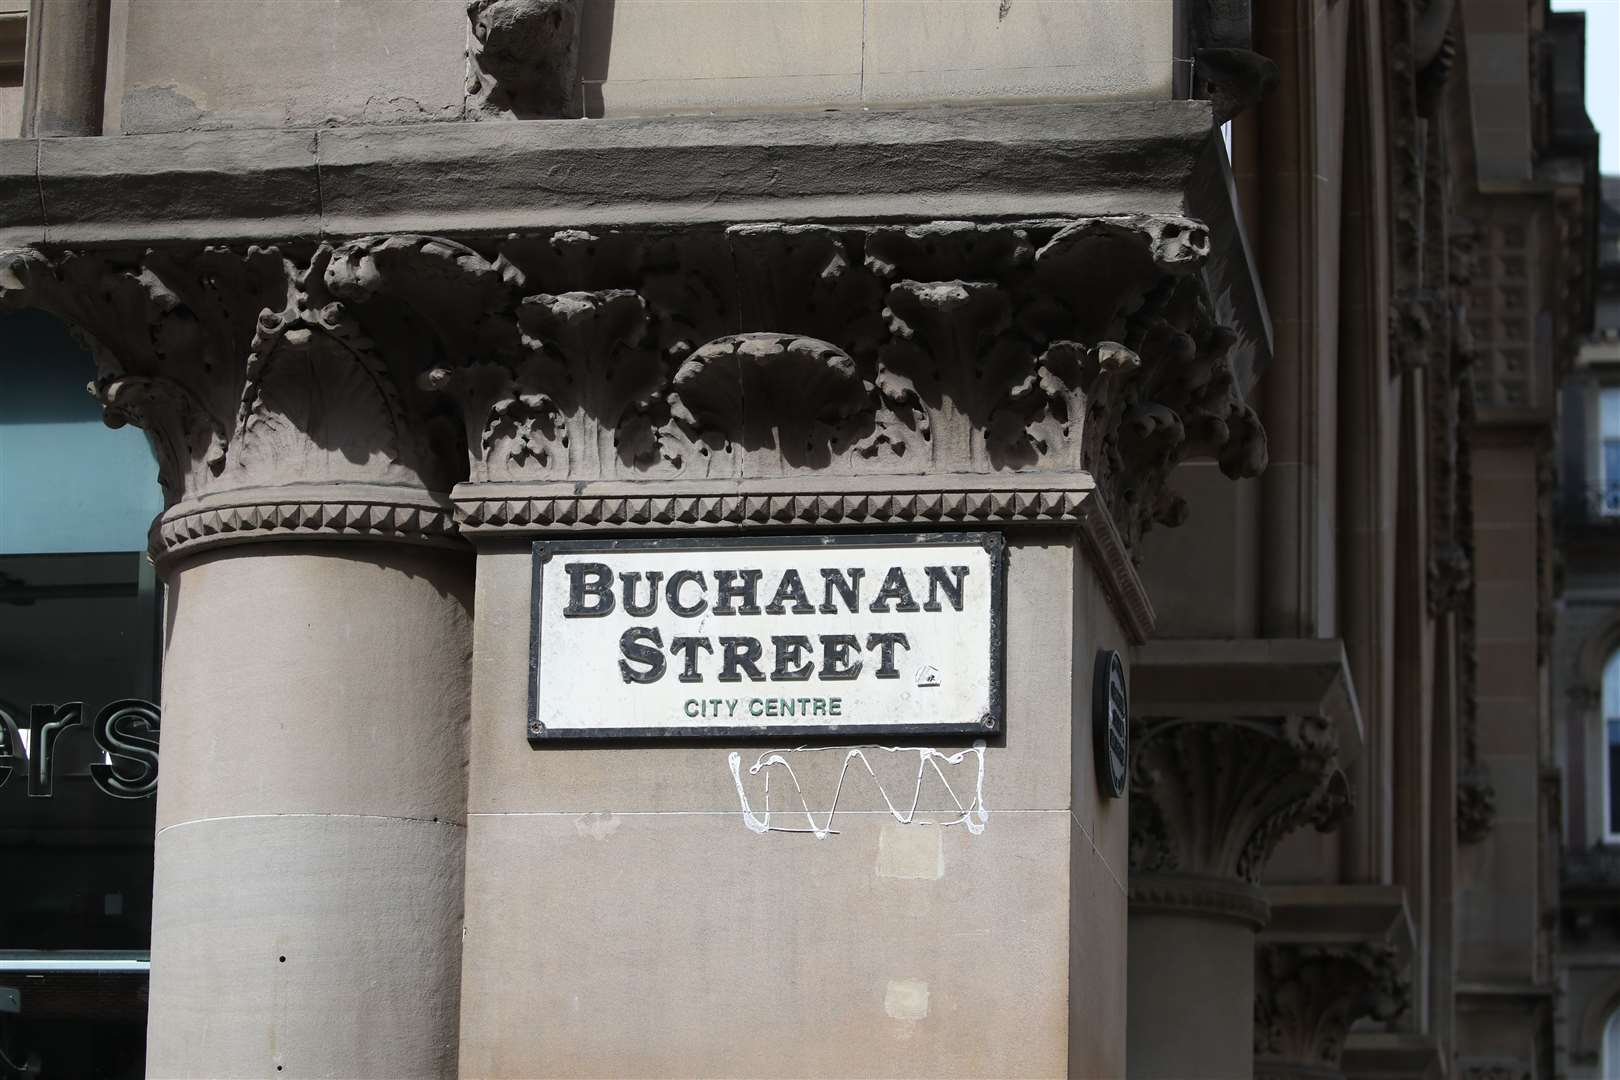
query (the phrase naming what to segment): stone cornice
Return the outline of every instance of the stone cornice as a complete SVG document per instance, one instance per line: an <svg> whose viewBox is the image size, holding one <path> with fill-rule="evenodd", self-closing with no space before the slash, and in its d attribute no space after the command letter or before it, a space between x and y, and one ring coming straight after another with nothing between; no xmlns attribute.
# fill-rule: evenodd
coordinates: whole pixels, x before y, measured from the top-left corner
<svg viewBox="0 0 1620 1080"><path fill-rule="evenodd" d="M1206 223L1212 240L1207 270L1215 313L1239 337L1239 374L1246 380L1265 368L1270 354L1270 319L1238 217L1232 176L1206 101L1046 104L720 117L670 117L560 122L537 120L0 141L0 245L303 244L380 233L419 232L467 239L560 229L690 229L743 221L816 222L987 219L1181 213ZM475 5L485 15L564 7L561 0L506 0Z"/></svg>
<svg viewBox="0 0 1620 1080"><path fill-rule="evenodd" d="M1342 643L1336 639L1258 639L1162 639L1139 649L1132 663L1133 717L1222 718L1228 717L1302 715L1320 717L1331 722L1341 763L1348 764L1360 756L1363 724Z"/></svg>
<svg viewBox="0 0 1620 1080"><path fill-rule="evenodd" d="M0 245L196 241L265 243L406 231L485 236L545 228L712 224L743 220L897 219L1142 212L1217 216L1207 201L1223 197L1204 160L1218 146L1207 102L1168 101L804 113L761 116L634 118L566 123L535 121L420 124L302 130L225 131L42 140L0 139Z"/></svg>
<svg viewBox="0 0 1620 1080"><path fill-rule="evenodd" d="M1262 890L1274 917L1261 936L1261 942L1327 945L1366 943L1392 946L1398 959L1406 959L1412 954L1416 939L1403 887L1366 884L1342 884L1334 885L1271 885Z"/></svg>

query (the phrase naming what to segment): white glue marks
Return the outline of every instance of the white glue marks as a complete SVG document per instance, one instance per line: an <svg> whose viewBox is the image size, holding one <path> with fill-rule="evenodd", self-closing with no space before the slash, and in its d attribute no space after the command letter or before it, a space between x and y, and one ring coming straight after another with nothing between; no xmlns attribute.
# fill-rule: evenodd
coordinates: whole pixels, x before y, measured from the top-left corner
<svg viewBox="0 0 1620 1080"><path fill-rule="evenodd" d="M574 822L579 835L590 837L599 841L604 840L620 828L620 820L617 815L609 812L593 812L579 815Z"/></svg>
<svg viewBox="0 0 1620 1080"><path fill-rule="evenodd" d="M805 747L764 751L747 771L750 776L765 775L762 811L756 815L744 785L740 754L732 752L728 758L740 803L745 826L755 833L778 832L810 833L820 839L837 833L833 826L845 780L852 767L872 780L888 811L899 824L964 825L975 836L983 831L989 815L983 799L985 744L981 741L952 755L927 747ZM843 754L843 760L824 820L818 824L788 755L818 755ZM917 764L912 792L897 803L882 786L867 755L917 755ZM954 818L918 818L917 813L926 777L936 776L956 809ZM772 774L780 772L793 787L786 810L772 811ZM964 778L958 776L959 793L941 766L959 766L971 756L975 759L972 791L968 792ZM773 812L796 822L802 813L805 825L773 824Z"/></svg>
<svg viewBox="0 0 1620 1080"><path fill-rule="evenodd" d="M886 1015L898 1020L922 1020L929 1015L929 989L927 981L916 979L890 979L887 984L884 1004Z"/></svg>

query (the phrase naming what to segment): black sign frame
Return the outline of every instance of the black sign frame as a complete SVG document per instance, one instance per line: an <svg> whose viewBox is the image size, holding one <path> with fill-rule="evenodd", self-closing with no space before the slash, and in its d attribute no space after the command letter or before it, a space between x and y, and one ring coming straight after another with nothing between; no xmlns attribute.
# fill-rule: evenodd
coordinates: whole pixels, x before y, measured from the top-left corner
<svg viewBox="0 0 1620 1080"><path fill-rule="evenodd" d="M1096 775L1101 793L1108 798L1122 798L1129 786L1130 751L1130 732L1129 681L1119 652L1109 649L1098 650L1094 666L1093 681L1093 735ZM1116 770L1114 744L1118 740L1118 758ZM1119 700L1115 701L1114 688L1119 687Z"/></svg>
<svg viewBox="0 0 1620 1080"><path fill-rule="evenodd" d="M526 736L532 748L559 744L673 740L724 741L744 743L817 735L830 741L863 736L1002 736L1005 732L1005 662L1006 544L1004 534L996 530L940 532L915 531L855 534L822 533L751 536L644 538L587 538L533 541L531 556L530 634ZM694 726L644 728L586 727L555 730L546 728L538 719L541 598L544 567L554 555L601 552L630 553L678 550L717 551L760 548L822 550L831 547L902 547L920 545L982 547L990 556L989 709L977 722L894 725L849 724Z"/></svg>

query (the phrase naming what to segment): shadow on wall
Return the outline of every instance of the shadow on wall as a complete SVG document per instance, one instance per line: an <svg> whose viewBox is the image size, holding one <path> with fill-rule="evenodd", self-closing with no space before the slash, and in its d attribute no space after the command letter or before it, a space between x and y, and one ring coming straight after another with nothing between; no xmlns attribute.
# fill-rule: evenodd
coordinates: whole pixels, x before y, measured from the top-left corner
<svg viewBox="0 0 1620 1080"><path fill-rule="evenodd" d="M604 113L602 86L608 71L616 0L584 0L581 17L578 74L581 83L584 117L589 118L601 118Z"/></svg>

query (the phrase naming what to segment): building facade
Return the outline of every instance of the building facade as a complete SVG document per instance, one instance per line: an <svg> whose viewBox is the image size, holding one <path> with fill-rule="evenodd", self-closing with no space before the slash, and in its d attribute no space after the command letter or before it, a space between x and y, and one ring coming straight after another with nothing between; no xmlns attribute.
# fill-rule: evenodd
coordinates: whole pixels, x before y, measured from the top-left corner
<svg viewBox="0 0 1620 1080"><path fill-rule="evenodd" d="M1605 931L1559 898L1606 817L1565 790L1608 760L1601 704L1566 720L1556 616L1558 395L1593 324L1600 228L1596 138L1583 108L1584 22L1535 0L1048 0L666 3L655 0L287 0L259 5L183 0L1 1L0 185L0 570L4 728L0 838L31 884L7 893L0 945L0 1045L6 1069L43 1076L724 1076L1537 1077L1601 1074L1567 1037ZM1001 551L987 732L873 740L825 726L787 740L742 730L551 742L557 716L611 728L588 691L544 690L540 565L554 540L636 551L946 542L966 533ZM582 650L579 677L629 684L666 661L625 633L624 659ZM718 638L734 686L796 678L792 652L768 674ZM1582 361L1584 415L1604 431L1603 373ZM1128 730L1097 728L1128 691ZM955 673L916 669L920 695ZM706 679L693 643L681 675Z"/></svg>
<svg viewBox="0 0 1620 1080"><path fill-rule="evenodd" d="M1620 664L1616 664L1616 624L1620 612L1615 591L1616 503L1616 384L1620 377L1620 190L1613 178L1605 178L1601 211L1596 324L1561 392L1558 522L1562 556L1562 593L1551 678L1552 699L1558 720L1552 735L1565 791L1562 826L1560 978L1564 1000L1560 1015L1560 1044L1567 1052L1567 1076L1603 1077L1620 1067L1620 1024L1615 1021L1620 974L1614 927L1616 818L1612 792L1613 749L1620 737L1610 718L1620 716Z"/></svg>

